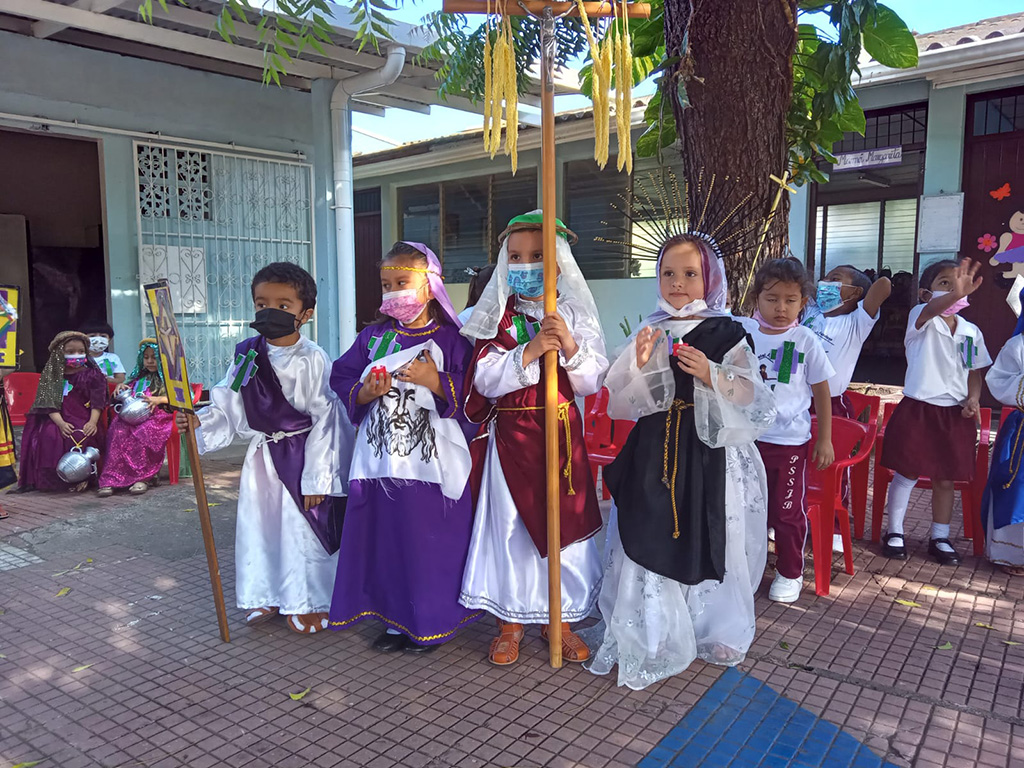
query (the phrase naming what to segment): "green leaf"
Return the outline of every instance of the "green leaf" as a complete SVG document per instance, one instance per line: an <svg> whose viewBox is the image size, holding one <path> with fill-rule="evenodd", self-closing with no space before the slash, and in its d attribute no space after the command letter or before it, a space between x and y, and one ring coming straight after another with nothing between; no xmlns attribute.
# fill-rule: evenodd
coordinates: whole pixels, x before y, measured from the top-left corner
<svg viewBox="0 0 1024 768"><path fill-rule="evenodd" d="M34 766L40 765L44 760L35 760L37 761L24 762L14 765L13 768L34 768Z"/></svg>
<svg viewBox="0 0 1024 768"><path fill-rule="evenodd" d="M893 601L899 604L910 608L923 607L919 603L912 601L898 598Z"/></svg>
<svg viewBox="0 0 1024 768"><path fill-rule="evenodd" d="M307 687L305 690L298 693L288 693L289 697L294 701L298 701L302 699L311 691L311 687Z"/></svg>
<svg viewBox="0 0 1024 768"><path fill-rule="evenodd" d="M62 597L68 595L72 591L70 587L62 587L56 595L56 597Z"/></svg>
<svg viewBox="0 0 1024 768"><path fill-rule="evenodd" d="M1017 646L1022 645L1022 643L1014 641L1006 640L1002 640L1004 641L1000 641L1005 645L1010 646Z"/></svg>
<svg viewBox="0 0 1024 768"><path fill-rule="evenodd" d="M992 630L997 629L993 625L981 622L975 622L974 626L988 630Z"/></svg>
<svg viewBox="0 0 1024 768"><path fill-rule="evenodd" d="M92 663L83 665L77 667L72 670L73 673L77 673L89 669L94 664L90 664Z"/></svg>
<svg viewBox="0 0 1024 768"><path fill-rule="evenodd" d="M681 108L685 109L690 106L690 101L685 82L681 79L677 82L676 93L677 101Z"/></svg>
<svg viewBox="0 0 1024 768"><path fill-rule="evenodd" d="M866 117L863 109L856 99L847 103L845 108L839 117L838 122L839 127L845 132L853 132L863 135L866 129Z"/></svg>
<svg viewBox="0 0 1024 768"><path fill-rule="evenodd" d="M885 66L902 69L915 67L918 63L919 56L915 38L903 20L893 11L885 5L878 4L874 18L869 20L863 27L862 34L864 48L876 61Z"/></svg>
<svg viewBox="0 0 1024 768"><path fill-rule="evenodd" d="M660 150L670 146L677 138L675 119L668 113L660 126L656 123L652 125L637 139L636 150L638 157L656 157Z"/></svg>
<svg viewBox="0 0 1024 768"><path fill-rule="evenodd" d="M950 641L945 642L934 647L937 650L950 650L954 647Z"/></svg>
<svg viewBox="0 0 1024 768"><path fill-rule="evenodd" d="M789 644L785 641L779 641L778 646L783 650L789 650L790 648Z"/></svg>

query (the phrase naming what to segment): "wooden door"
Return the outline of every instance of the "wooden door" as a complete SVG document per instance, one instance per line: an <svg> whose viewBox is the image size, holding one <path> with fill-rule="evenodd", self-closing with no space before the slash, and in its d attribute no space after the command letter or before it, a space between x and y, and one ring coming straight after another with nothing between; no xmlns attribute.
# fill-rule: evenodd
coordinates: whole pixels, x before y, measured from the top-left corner
<svg viewBox="0 0 1024 768"><path fill-rule="evenodd" d="M1012 333L1017 319L1006 304L1006 297L1016 274L1024 274L1024 87L1010 91L977 95L968 100L963 182L962 186L965 196L961 256L981 261L984 283L970 299L972 305L962 314L981 328L989 351L993 359ZM985 405L997 405L985 389Z"/></svg>
<svg viewBox="0 0 1024 768"><path fill-rule="evenodd" d="M382 296L378 264L383 255L382 245L380 188L360 190L355 193L355 219L354 223L355 241L357 312L357 326L359 330L376 317Z"/></svg>

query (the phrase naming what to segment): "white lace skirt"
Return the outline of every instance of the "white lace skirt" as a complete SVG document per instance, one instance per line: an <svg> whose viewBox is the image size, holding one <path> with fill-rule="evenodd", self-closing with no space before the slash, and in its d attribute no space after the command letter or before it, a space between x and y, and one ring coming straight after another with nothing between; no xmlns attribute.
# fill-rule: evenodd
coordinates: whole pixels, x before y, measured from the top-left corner
<svg viewBox="0 0 1024 768"><path fill-rule="evenodd" d="M726 447L726 548L725 575L722 582L710 580L690 586L656 574L631 561L622 550L615 507L609 519L605 576L598 604L605 624L604 638L588 667L594 674L605 675L618 665L618 684L638 690L685 670L696 658L729 667L742 662L755 634L754 595L762 579L767 557L767 492L764 468L755 446Z"/></svg>

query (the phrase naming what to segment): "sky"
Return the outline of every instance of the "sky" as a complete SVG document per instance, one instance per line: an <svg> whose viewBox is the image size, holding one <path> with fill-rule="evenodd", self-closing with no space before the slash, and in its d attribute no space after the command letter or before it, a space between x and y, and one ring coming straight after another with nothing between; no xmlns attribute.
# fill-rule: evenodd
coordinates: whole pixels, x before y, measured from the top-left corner
<svg viewBox="0 0 1024 768"><path fill-rule="evenodd" d="M379 151L398 144L451 134L482 125L482 116L444 107L433 107L430 116L416 114L413 120L409 119L411 113L390 108L383 118L357 113L353 117L354 130L353 147L356 153ZM922 33L930 32L1024 10L1024 0L975 0L968 2L961 0L886 0L886 4L900 15L912 30ZM401 9L393 14L396 19L417 25L425 14L440 9L441 0L421 0L417 3L406 1ZM556 99L556 111L587 107L591 103L583 96L561 96ZM637 95L649 93L652 87L648 84L637 88ZM364 131L389 140L383 141L359 132Z"/></svg>

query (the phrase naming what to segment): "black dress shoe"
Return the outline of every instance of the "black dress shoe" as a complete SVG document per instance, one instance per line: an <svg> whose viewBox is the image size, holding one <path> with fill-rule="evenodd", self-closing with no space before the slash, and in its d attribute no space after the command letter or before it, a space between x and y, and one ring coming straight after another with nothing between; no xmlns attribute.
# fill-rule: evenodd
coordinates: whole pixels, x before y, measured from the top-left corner
<svg viewBox="0 0 1024 768"><path fill-rule="evenodd" d="M408 653L423 654L428 654L434 652L439 648L439 644L424 645L409 641L405 646L403 650Z"/></svg>
<svg viewBox="0 0 1024 768"><path fill-rule="evenodd" d="M961 563L961 557L952 546L948 539L933 539L929 541L928 552L942 565L956 565ZM947 550L939 548L939 544L946 545L951 549Z"/></svg>
<svg viewBox="0 0 1024 768"><path fill-rule="evenodd" d="M903 534L888 533L883 537L882 548L882 554L887 558L904 560L907 556ZM899 541L899 544L895 545L891 543L894 539Z"/></svg>
<svg viewBox="0 0 1024 768"><path fill-rule="evenodd" d="M375 640L372 646L375 650L384 653L390 653L402 650L410 643L404 634L396 634L384 632Z"/></svg>

